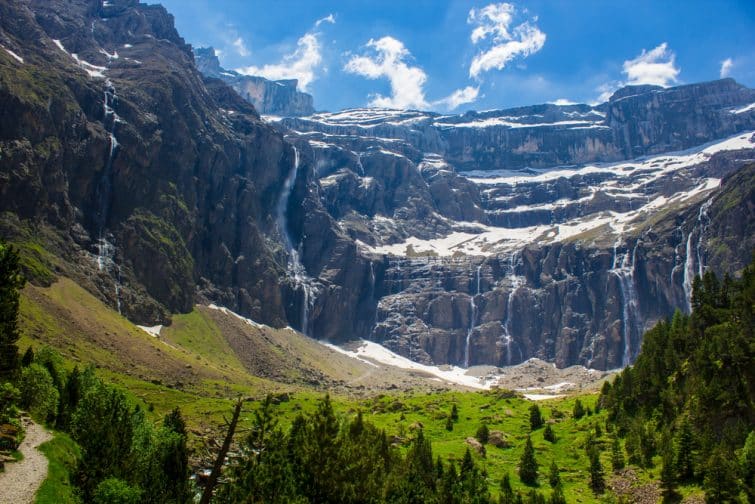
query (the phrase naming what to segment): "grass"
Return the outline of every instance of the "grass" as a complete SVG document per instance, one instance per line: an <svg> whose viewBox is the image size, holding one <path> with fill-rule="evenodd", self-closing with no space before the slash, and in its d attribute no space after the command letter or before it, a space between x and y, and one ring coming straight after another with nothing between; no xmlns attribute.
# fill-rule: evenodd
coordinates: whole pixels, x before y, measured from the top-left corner
<svg viewBox="0 0 755 504"><path fill-rule="evenodd" d="M77 462L81 455L78 445L67 435L59 432L55 432L53 439L41 445L40 449L48 459L49 463L48 475L37 492L35 502L37 504L78 504L80 501L74 493L74 488L71 481Z"/></svg>

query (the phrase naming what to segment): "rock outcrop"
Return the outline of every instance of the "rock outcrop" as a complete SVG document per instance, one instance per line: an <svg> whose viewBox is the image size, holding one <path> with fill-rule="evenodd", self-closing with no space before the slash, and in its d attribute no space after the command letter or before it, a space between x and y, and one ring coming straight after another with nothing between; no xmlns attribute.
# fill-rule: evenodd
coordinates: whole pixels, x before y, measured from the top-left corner
<svg viewBox="0 0 755 504"><path fill-rule="evenodd" d="M298 83L297 79L275 80L270 80L260 76L242 75L235 71L222 68L213 48L194 48L194 55L197 67L203 75L222 80L232 87L239 95L254 105L260 114L279 116L302 116L314 113L313 100L312 96L297 90Z"/></svg>

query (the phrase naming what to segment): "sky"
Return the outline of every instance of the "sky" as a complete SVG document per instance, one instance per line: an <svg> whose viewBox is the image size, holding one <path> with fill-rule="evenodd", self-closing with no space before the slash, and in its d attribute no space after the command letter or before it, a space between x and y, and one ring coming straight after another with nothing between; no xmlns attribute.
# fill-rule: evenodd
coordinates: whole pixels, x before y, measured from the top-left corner
<svg viewBox="0 0 755 504"><path fill-rule="evenodd" d="M194 47L214 46L224 68L272 79L297 78L299 89L313 95L316 109L332 111L367 106L429 110L447 113L506 108L543 103L599 103L624 84L680 85L729 77L755 88L755 0L536 0L517 2L462 0L165 0L159 1L175 16L178 32Z"/></svg>

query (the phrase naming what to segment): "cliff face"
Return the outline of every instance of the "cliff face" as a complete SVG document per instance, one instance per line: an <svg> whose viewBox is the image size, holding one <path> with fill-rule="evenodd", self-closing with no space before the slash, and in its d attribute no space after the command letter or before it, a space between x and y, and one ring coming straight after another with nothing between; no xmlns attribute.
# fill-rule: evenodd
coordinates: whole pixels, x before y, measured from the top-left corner
<svg viewBox="0 0 755 504"><path fill-rule="evenodd" d="M300 116L314 113L313 99L311 95L297 91L298 81L294 79L273 81L259 76L253 76L243 75L231 70L227 70L222 68L213 48L198 48L193 51L197 68L205 76L221 79L234 89L239 95L251 103L262 114L280 116Z"/></svg>
<svg viewBox="0 0 755 504"><path fill-rule="evenodd" d="M578 363L609 369L630 362L639 348L642 331L659 318L688 307L692 278L701 271L734 272L749 260L754 246L752 176L755 94L730 80L667 89L626 87L603 105L543 106L451 116L412 111L362 109L264 122L257 111L275 114L274 107L312 113L299 94L263 98L259 110L227 83L218 64L203 65L174 30L172 17L162 8L125 0L10 0L0 5L0 234L23 247L28 269L41 282L57 274L69 275L134 321L150 325L168 320L170 313L190 310L195 302L216 302L265 324L291 326L315 337L337 341L368 337L414 359L434 363L506 365L536 356L563 366ZM264 89L296 89L267 82Z"/></svg>

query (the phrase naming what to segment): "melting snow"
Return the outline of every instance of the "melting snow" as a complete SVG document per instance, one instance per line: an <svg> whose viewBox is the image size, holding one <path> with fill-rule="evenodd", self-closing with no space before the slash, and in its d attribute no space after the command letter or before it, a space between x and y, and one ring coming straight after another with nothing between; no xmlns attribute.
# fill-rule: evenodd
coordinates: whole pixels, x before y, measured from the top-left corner
<svg viewBox="0 0 755 504"><path fill-rule="evenodd" d="M163 327L163 325L159 325L148 327L150 326L145 326L137 325L137 327L141 329L150 335L156 338L159 337L161 331Z"/></svg>
<svg viewBox="0 0 755 504"><path fill-rule="evenodd" d="M251 326L258 328L268 327L268 326L256 322L251 319L242 316L236 313L225 307L214 305L216 304L207 305L208 308L219 311L227 315L230 315L238 319Z"/></svg>
<svg viewBox="0 0 755 504"><path fill-rule="evenodd" d="M24 62L23 58L21 57L17 54L9 49L5 47L0 45L9 55L15 59L20 63L23 64Z"/></svg>
<svg viewBox="0 0 755 504"><path fill-rule="evenodd" d="M732 114L739 114L747 112L753 110L755 110L755 103L752 103L742 108L734 110L731 111Z"/></svg>

